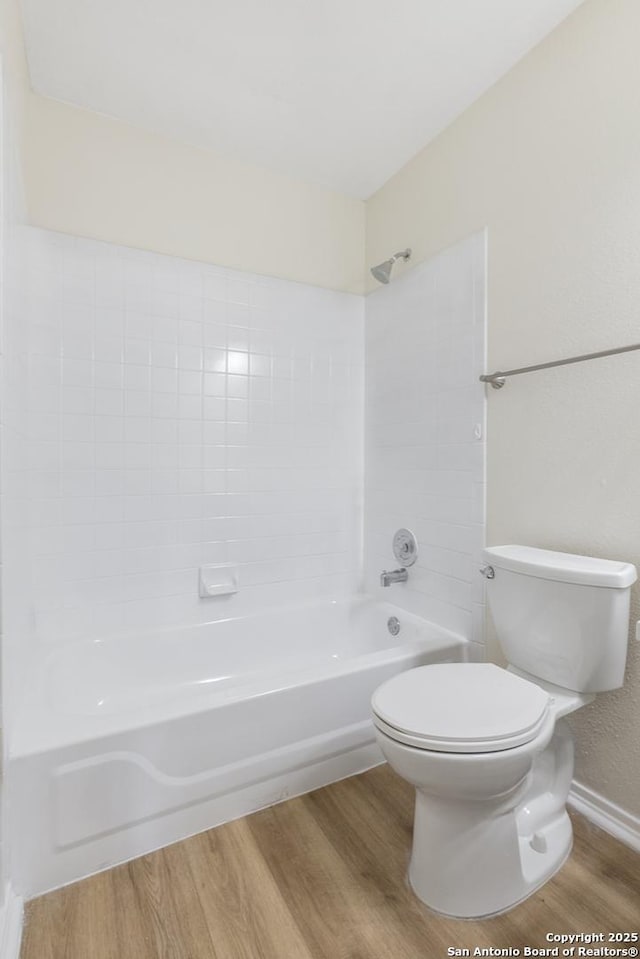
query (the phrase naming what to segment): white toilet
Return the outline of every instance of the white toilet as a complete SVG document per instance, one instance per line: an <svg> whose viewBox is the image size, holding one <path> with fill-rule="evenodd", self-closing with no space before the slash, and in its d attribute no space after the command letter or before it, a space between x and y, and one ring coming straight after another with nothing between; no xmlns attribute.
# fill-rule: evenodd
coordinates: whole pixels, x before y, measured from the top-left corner
<svg viewBox="0 0 640 959"><path fill-rule="evenodd" d="M596 693L622 686L627 650L630 590L638 575L633 565L519 546L486 548L489 605L508 669L485 663L460 663L425 666L404 672L378 687L371 700L378 744L393 770L416 787L415 821L409 879L416 896L435 911L463 919L503 912L528 896L560 868L572 848L571 824L565 808L573 773L573 741L568 727L560 718L590 702Z"/></svg>

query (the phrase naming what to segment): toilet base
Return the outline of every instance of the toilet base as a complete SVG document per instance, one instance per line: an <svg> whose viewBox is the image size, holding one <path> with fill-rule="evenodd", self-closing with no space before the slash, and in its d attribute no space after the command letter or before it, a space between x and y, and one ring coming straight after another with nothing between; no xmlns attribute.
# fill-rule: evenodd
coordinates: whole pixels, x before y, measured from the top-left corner
<svg viewBox="0 0 640 959"><path fill-rule="evenodd" d="M435 912L455 918L476 919L507 911L531 895L562 867L572 849L572 829L566 806L573 768L573 746L570 733L564 722L558 722L552 741L534 760L530 774L513 790L500 796L472 801L439 796L417 787L416 794L413 847L409 871L409 884L420 900Z"/></svg>
<svg viewBox="0 0 640 959"><path fill-rule="evenodd" d="M430 889L425 889L419 866L413 866L416 861L412 855L407 876L408 886L427 909L438 915L463 921L472 921L491 918L507 912L526 900L562 869L572 851L573 839L570 821L566 816L569 833L566 837L566 825L562 823L555 836L553 857L545 856L544 869L537 869L537 879L528 884L524 881L515 888L499 897L501 903L495 895L496 890L492 889L493 897L487 897L484 907L479 900L473 907L468 900L459 906L439 907L434 902L442 903L442 891L440 887L432 899ZM522 857L525 861L531 849L527 840L521 839L519 843ZM444 878L441 873L440 880Z"/></svg>

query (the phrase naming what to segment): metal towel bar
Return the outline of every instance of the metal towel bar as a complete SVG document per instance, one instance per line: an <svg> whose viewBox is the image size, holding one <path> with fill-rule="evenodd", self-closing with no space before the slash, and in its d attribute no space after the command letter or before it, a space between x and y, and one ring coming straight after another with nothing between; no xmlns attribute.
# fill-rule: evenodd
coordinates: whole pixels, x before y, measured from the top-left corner
<svg viewBox="0 0 640 959"><path fill-rule="evenodd" d="M557 360L504 371L499 371L489 374L484 374L479 377L481 382L488 383L495 389L501 389L505 384L506 378L511 376L578 363L604 357L640 350L640 342L628 346L600 351Z"/></svg>

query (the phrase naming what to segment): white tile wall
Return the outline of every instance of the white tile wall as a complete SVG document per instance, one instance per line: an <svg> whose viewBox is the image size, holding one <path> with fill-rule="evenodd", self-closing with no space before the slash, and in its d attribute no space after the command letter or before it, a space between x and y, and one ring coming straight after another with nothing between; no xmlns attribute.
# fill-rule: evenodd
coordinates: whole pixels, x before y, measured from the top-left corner
<svg viewBox="0 0 640 959"><path fill-rule="evenodd" d="M420 560L406 586L395 586L379 595L481 642L484 594L476 570L484 537L484 392L476 380L485 363L485 238L478 235L404 275L367 298L366 351L366 428L363 432L363 300L356 297L26 228L22 240L28 268L14 322L5 398L12 430L5 431L5 488L12 503L3 520L10 545L31 555L30 570L21 593L17 562L13 615L23 634L33 622L40 638L53 641L210 620L260 608L359 588L364 434L366 438L365 575L367 589L377 594L380 570L395 566L390 545L396 527L410 526L420 541ZM199 565L237 563L242 590L232 599L201 600L198 596Z"/></svg>
<svg viewBox="0 0 640 959"><path fill-rule="evenodd" d="M33 617L29 597L29 586L31 557L29 483L28 400L27 382L28 366L28 338L21 293L26 287L25 247L17 240L15 222L5 223L6 240L3 258L4 278L2 294L2 357L0 409L1 421L0 488L0 508L2 571L2 592L1 597L3 725L5 742L9 742L16 703L20 702L35 640Z"/></svg>
<svg viewBox="0 0 640 959"><path fill-rule="evenodd" d="M31 598L39 637L56 641L149 627L210 620L280 602L355 588L360 564L363 386L363 300L357 297L30 229L23 231L30 265L24 305L28 328L29 498L33 559ZM217 563L239 564L241 591L233 600L199 600L197 567Z"/></svg>
<svg viewBox="0 0 640 959"><path fill-rule="evenodd" d="M477 571L485 528L485 395L478 378L485 365L485 328L486 244L484 232L464 241L368 296L366 308L366 332L365 577L368 590L446 627L457 630L476 643L483 641L484 603L483 582ZM391 546L393 534L398 527L410 527L419 540L419 561L410 571L408 583L379 589L380 570L397 568Z"/></svg>

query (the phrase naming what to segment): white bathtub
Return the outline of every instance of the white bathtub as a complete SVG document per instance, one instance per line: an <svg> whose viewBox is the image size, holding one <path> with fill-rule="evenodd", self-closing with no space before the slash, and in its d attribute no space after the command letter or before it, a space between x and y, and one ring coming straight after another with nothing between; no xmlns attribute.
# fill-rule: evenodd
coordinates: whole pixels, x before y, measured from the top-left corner
<svg viewBox="0 0 640 959"><path fill-rule="evenodd" d="M9 756L10 827L15 841L14 885L19 894L30 897L239 816L363 770L381 761L369 716L369 699L376 686L394 673L421 664L465 659L467 646L462 638L389 605L358 597L352 600L301 606L196 627L74 644L49 654L27 696ZM393 638L386 627L389 616L400 619L401 633Z"/></svg>

